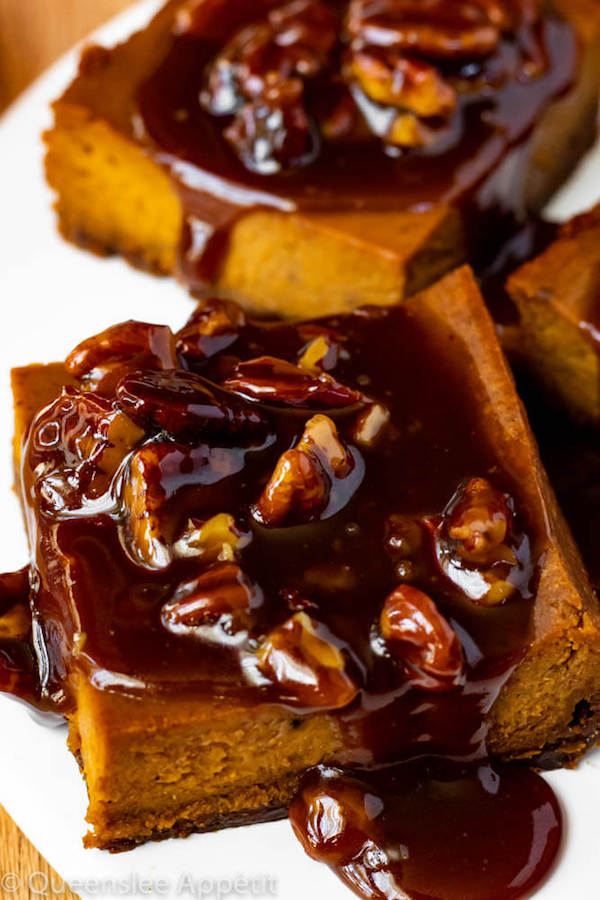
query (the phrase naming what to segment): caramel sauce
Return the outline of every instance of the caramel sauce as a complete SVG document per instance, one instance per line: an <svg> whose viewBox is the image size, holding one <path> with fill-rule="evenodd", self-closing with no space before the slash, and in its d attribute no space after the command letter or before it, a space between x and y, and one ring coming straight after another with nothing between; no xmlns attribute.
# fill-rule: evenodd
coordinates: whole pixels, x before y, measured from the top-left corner
<svg viewBox="0 0 600 900"><path fill-rule="evenodd" d="M529 895L549 872L560 846L562 831L561 810L548 784L529 770L480 762L466 765L427 759L372 773L353 773L322 767L307 774L290 811L292 826L311 857L327 862L350 889L363 898L398 900L407 897L423 900L508 900Z"/></svg>
<svg viewBox="0 0 600 900"><path fill-rule="evenodd" d="M31 612L29 606L29 566L16 572L0 575L0 692L8 693L32 705L39 705L39 676L32 645L31 622Z"/></svg>
<svg viewBox="0 0 600 900"><path fill-rule="evenodd" d="M492 766L486 749L487 715L527 646L538 567L548 536L482 430L479 411L465 399L458 344L444 352L415 314L403 307L361 310L351 315L304 323L247 321L232 304L212 300L171 340L161 331L161 354L150 355L141 345L156 346L156 327L133 323L86 343L68 358L88 392L69 387L32 422L24 445L22 482L33 561L31 594L39 684L29 699L64 714L74 709L73 682L82 676L98 688L134 697L184 695L286 705L299 717L318 710L335 715L344 733L343 770L309 771L291 811L293 825L306 846L305 797L317 785L322 795L359 797L363 824L341 838L334 862L319 841L308 852L333 864L342 878L362 897L506 898L523 897L550 869L561 839L560 811L548 787L532 772ZM318 477L308 493L284 494L284 518L274 522L256 512L270 484L280 501L272 473L294 448ZM384 630L382 609L385 599L419 597L427 595L419 640L440 640L436 659L451 661L451 677L412 641L406 607L391 605ZM475 532L476 542L457 551L477 503L489 504L492 531ZM145 369L132 371L132 360L142 359ZM492 601L492 588L505 591ZM300 663L305 679L293 674Z"/></svg>
<svg viewBox="0 0 600 900"><path fill-rule="evenodd" d="M364 128L336 139L322 137L309 161L262 174L247 167L224 137L232 116L213 115L200 104L210 67L233 34L240 28L262 21L261 16L282 5L275 2L243 7L227 0L216 0L209 15L200 6L197 26L173 35L170 46L154 72L140 86L137 99L136 135L170 174L183 202L184 222L179 261L180 275L196 290L216 280L232 226L247 211L259 207L291 212L402 210L418 213L437 205L451 204L461 208L472 245L470 257L474 261L503 239L525 215L523 181L527 164L528 136L550 102L571 85L577 62L577 41L570 25L545 14L536 24L521 23L514 32L505 32L482 72L509 72L498 84L488 85L460 94L445 139L430 146L400 150L383 146L380 137ZM306 107L318 120L323 107L332 106L340 91L340 58L346 50L341 26L347 3L330 2L340 19L340 36L336 51L322 73L305 83ZM521 53L537 42L546 64L534 77L525 77L520 67ZM481 71L481 62L460 58L460 65L453 60L438 63L442 77ZM391 111L382 105L375 111L383 116Z"/></svg>

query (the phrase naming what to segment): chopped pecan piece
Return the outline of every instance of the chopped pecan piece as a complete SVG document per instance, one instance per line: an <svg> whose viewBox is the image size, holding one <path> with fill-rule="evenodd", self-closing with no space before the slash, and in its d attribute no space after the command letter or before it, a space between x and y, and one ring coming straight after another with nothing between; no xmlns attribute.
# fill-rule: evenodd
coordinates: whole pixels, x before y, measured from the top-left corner
<svg viewBox="0 0 600 900"><path fill-rule="evenodd" d="M258 664L260 671L294 702L309 708L322 708L337 709L348 705L356 696L359 689L346 670L346 665L343 653L319 632L319 625L304 612L299 612L271 632L258 651Z"/></svg>
<svg viewBox="0 0 600 900"><path fill-rule="evenodd" d="M366 448L371 448L377 444L390 422L390 411L382 404L376 402L365 407L358 415L352 434L354 441L360 446Z"/></svg>
<svg viewBox="0 0 600 900"><path fill-rule="evenodd" d="M255 517L263 524L270 527L278 526L292 522L306 522L316 519L329 508L332 489L337 481L347 479L355 469L355 458L340 440L334 423L326 415L316 415L306 424L304 433L296 448L286 451L281 457L254 510ZM345 497L338 509L348 501Z"/></svg>
<svg viewBox="0 0 600 900"><path fill-rule="evenodd" d="M224 387L249 399L282 405L307 407L336 408L351 406L364 403L364 396L359 392L339 383L327 373L311 374L302 368L284 360L268 356L263 356L255 359L239 363L231 377L224 382Z"/></svg>
<svg viewBox="0 0 600 900"><path fill-rule="evenodd" d="M28 450L31 467L36 473L36 488L43 507L56 511L78 509L88 501L99 499L108 493L113 479L122 463L144 434L115 404L91 392L82 392L72 387L65 387L59 397L37 415L31 427Z"/></svg>
<svg viewBox="0 0 600 900"><path fill-rule="evenodd" d="M452 689L462 682L464 671L462 648L455 632L434 603L424 592L407 585L401 585L387 597L380 618L380 631L391 653L408 665L408 677L411 682L422 689L439 692Z"/></svg>
<svg viewBox="0 0 600 900"><path fill-rule="evenodd" d="M339 346L329 334L324 332L319 334L307 343L302 350L298 362L298 366L311 374L315 375L332 370L336 366L339 355Z"/></svg>
<svg viewBox="0 0 600 900"><path fill-rule="evenodd" d="M119 379L125 372L141 368L162 369L177 368L174 336L167 326L155 325L131 320L109 328L105 331L82 342L66 358L66 367L69 372L79 378L86 389L110 394Z"/></svg>
<svg viewBox="0 0 600 900"><path fill-rule="evenodd" d="M220 513L207 520L201 520L193 517L189 520L183 533L173 546L173 552L176 557L191 557L198 558L204 561L234 561L243 548L247 546L251 539L251 535L238 527L230 514Z"/></svg>
<svg viewBox="0 0 600 900"><path fill-rule="evenodd" d="M206 639L221 641L226 635L230 638L243 635L251 624L251 610L260 604L260 597L254 586L236 563L224 562L213 566L196 578L180 584L169 601L164 604L161 611L161 620L164 627L175 634L195 634Z"/></svg>
<svg viewBox="0 0 600 900"><path fill-rule="evenodd" d="M176 335L177 355L190 365L201 362L229 348L238 338L240 331L246 326L246 317L242 309L232 301L211 298L203 301L185 325Z"/></svg>
<svg viewBox="0 0 600 900"><path fill-rule="evenodd" d="M514 533L514 513L511 497L495 488L487 479L473 478L460 487L444 512L440 522L434 529L437 558L444 574L462 590L470 599L482 605L494 606L502 603L515 593L522 573L522 563L517 552L517 544Z"/></svg>
<svg viewBox="0 0 600 900"><path fill-rule="evenodd" d="M473 478L464 487L456 498L447 514L447 533L450 539L455 542L456 552L464 559L469 562L489 565L499 560L514 562L514 555L506 546L506 541L510 536L513 520L513 513L508 495L498 491L484 478Z"/></svg>
<svg viewBox="0 0 600 900"><path fill-rule="evenodd" d="M197 437L209 434L225 434L233 436L245 432L255 432L265 425L265 420L258 410L221 391L219 395L211 384L199 375L179 370L156 371L147 370L130 373L120 380L116 388L116 393L120 406L129 417L141 427L152 430L163 430L176 437Z"/></svg>
<svg viewBox="0 0 600 900"><path fill-rule="evenodd" d="M357 80L365 94L372 100L382 105L403 108L423 117L450 115L456 107L456 91L441 76L435 67L422 60L411 59L395 51L382 51L362 50L351 54L349 64L349 75Z"/></svg>

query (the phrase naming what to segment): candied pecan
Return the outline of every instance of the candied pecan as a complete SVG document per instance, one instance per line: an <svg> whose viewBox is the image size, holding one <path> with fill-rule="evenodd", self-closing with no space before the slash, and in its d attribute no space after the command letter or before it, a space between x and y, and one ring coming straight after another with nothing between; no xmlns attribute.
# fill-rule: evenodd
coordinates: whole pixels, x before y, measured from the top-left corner
<svg viewBox="0 0 600 900"><path fill-rule="evenodd" d="M297 449L291 449L282 455L254 510L255 515L261 523L270 527L279 526L291 518L306 521L316 518L326 507L329 495L329 485L318 461L308 454Z"/></svg>
<svg viewBox="0 0 600 900"><path fill-rule="evenodd" d="M474 478L461 486L446 508L440 522L433 528L437 558L444 574L472 600L482 605L500 605L517 590L514 576L523 568L515 551L514 540L514 514L512 501L510 497L493 487L487 479Z"/></svg>
<svg viewBox="0 0 600 900"><path fill-rule="evenodd" d="M292 700L306 707L319 707L335 709L347 706L356 696L359 689L346 670L346 665L343 653L319 632L319 625L304 612L299 612L270 633L258 651L258 666L261 672Z"/></svg>
<svg viewBox="0 0 600 900"><path fill-rule="evenodd" d="M184 326L176 335L176 344L178 356L188 364L199 363L229 348L237 339L240 332L246 325L246 317L242 309L232 301L211 298L203 301Z"/></svg>
<svg viewBox="0 0 600 900"><path fill-rule="evenodd" d="M223 133L246 166L264 174L308 162L317 151L316 138L305 107L304 80L313 78L323 70L337 41L338 21L330 6L317 0L293 0L288 3L270 11L266 18L239 30L215 60L209 71L207 90L200 96L206 108L215 115L234 115L234 120Z"/></svg>
<svg viewBox="0 0 600 900"><path fill-rule="evenodd" d="M166 629L176 634L196 634L206 639L221 640L225 634L232 637L246 631L250 625L252 609L259 605L260 599L254 586L237 564L230 562L225 562L214 565L198 577L180 584L171 598L163 606L161 612L161 622Z"/></svg>
<svg viewBox="0 0 600 900"><path fill-rule="evenodd" d="M303 347L298 360L298 366L311 374L316 375L324 371L329 371L336 366L339 356L339 345L326 333L324 332L319 334L311 340Z"/></svg>
<svg viewBox="0 0 600 900"><path fill-rule="evenodd" d="M346 77L377 110L382 106L390 113L397 110L393 116L372 115L363 100L353 92L371 129L388 143L400 147L415 148L439 144L452 137L449 122L456 108L459 94L477 92L500 83L510 76L519 78L536 76L548 65L533 26L539 17L538 3L533 0L428 0L352 0L349 6L346 24L350 45L344 69ZM512 62L489 61L499 45L502 34L514 32L518 53ZM523 25L527 30L525 35L516 33ZM449 71L447 61L452 61L453 67Z"/></svg>
<svg viewBox="0 0 600 900"><path fill-rule="evenodd" d="M119 497L124 529L123 544L133 561L144 568L161 569L170 564L174 551L162 528L164 505L184 484L188 497L197 497L197 502L201 503L202 494L193 493L218 483L241 471L245 464L245 455L239 448L212 446L205 443L193 444L176 443L167 438L148 440L132 453L128 469L118 484L120 493Z"/></svg>
<svg viewBox="0 0 600 900"><path fill-rule="evenodd" d="M221 391L219 396L210 384L201 376L179 370L162 371L148 370L129 373L122 378L116 387L117 399L124 412L141 427L146 429L163 430L176 437L196 437L206 434L224 434L233 436L243 432L252 433L265 426L265 419L258 410Z"/></svg>
<svg viewBox="0 0 600 900"><path fill-rule="evenodd" d="M252 536L237 526L232 515L225 513L219 513L206 520L194 518L189 519L184 531L173 546L173 552L176 557L191 557L198 558L203 561L233 561L244 547L248 545Z"/></svg>
<svg viewBox="0 0 600 900"><path fill-rule="evenodd" d="M202 101L214 115L229 115L236 112L245 100L252 100L262 95L267 85L297 78L312 78L322 71L337 40L337 20L330 6L317 0L294 0L273 10L263 20L247 26L238 31L215 60L209 71L207 91Z"/></svg>
<svg viewBox="0 0 600 900"><path fill-rule="evenodd" d="M422 591L407 585L400 585L387 597L380 618L380 631L391 653L409 666L408 680L423 689L433 691L444 691L454 688L462 682L464 668L462 650L458 637L448 622L441 614L432 600Z"/></svg>
<svg viewBox="0 0 600 900"><path fill-rule="evenodd" d="M353 0L349 6L347 18L347 29L350 36L361 46L385 47L403 51L415 52L425 57L432 56L437 59L488 55L497 46L502 27L510 27L510 22L503 11L503 4L494 0L463 0L456 2L449 0L434 0L425 4L419 0Z"/></svg>
<svg viewBox="0 0 600 900"><path fill-rule="evenodd" d="M57 399L38 413L32 424L28 441L29 463L36 476L36 488L43 507L58 512L64 509L79 509L86 501L95 500L106 494L119 467L134 447L144 437L143 432L113 403L91 392L83 393L72 387L65 387Z"/></svg>
<svg viewBox="0 0 600 900"><path fill-rule="evenodd" d="M367 804L365 786L356 780L344 775L338 770L328 768L318 781L304 785L290 806L289 815L292 826L306 853L312 858L333 866L341 866L358 861L368 848L375 847L367 836L377 830L373 820L383 808L383 802ZM369 792L372 801L376 801L376 795Z"/></svg>
<svg viewBox="0 0 600 900"><path fill-rule="evenodd" d="M484 478L473 478L458 493L446 514L446 527L449 538L455 542L456 552L468 562L491 564L499 559L506 560L506 542L511 533L513 522L513 512L511 508L509 496L496 489ZM510 553L508 559L515 559Z"/></svg>
<svg viewBox="0 0 600 900"><path fill-rule="evenodd" d="M173 334L167 326L155 325L131 320L109 328L103 332L82 342L68 355L65 363L68 371L80 379L84 388L108 394L112 392L116 383L125 372L141 368L166 369L177 367Z"/></svg>
<svg viewBox="0 0 600 900"><path fill-rule="evenodd" d="M164 501L165 493L160 471L160 465L163 447L159 443L151 442L142 446L131 458L128 476L123 483L121 500L127 515L128 544L137 563L149 569L163 569L171 563L171 553L164 539L161 528L160 513Z"/></svg>
<svg viewBox="0 0 600 900"><path fill-rule="evenodd" d="M311 127L304 104L304 87L300 79L273 80L267 79L264 88L258 97L244 104L230 125L224 131L225 137L247 167L262 174L272 174L282 168L305 164L316 155L318 147L314 131Z"/></svg>
<svg viewBox="0 0 600 900"><path fill-rule="evenodd" d="M255 359L239 363L232 376L224 382L224 387L249 399L289 406L332 408L352 406L364 402L364 395L338 382L327 373L311 374L302 368L284 360L268 356L263 356Z"/></svg>
<svg viewBox="0 0 600 900"><path fill-rule="evenodd" d="M297 446L282 455L254 510L255 517L263 524L270 527L279 526L293 522L307 522L319 517L329 506L333 486L337 480L346 480L355 469L355 458L340 440L334 423L325 415L316 415L306 423L305 430Z"/></svg>
<svg viewBox="0 0 600 900"><path fill-rule="evenodd" d="M360 412L358 416L352 432L353 440L362 447L371 448L377 444L390 422L390 411L382 404L378 403L374 403L367 406Z"/></svg>
<svg viewBox="0 0 600 900"><path fill-rule="evenodd" d="M449 116L456 107L457 98L455 89L444 80L434 66L422 60L411 59L394 50L375 50L369 49L355 52L350 55L348 66L349 75L357 80L363 91L371 100L386 106L402 108L424 117Z"/></svg>

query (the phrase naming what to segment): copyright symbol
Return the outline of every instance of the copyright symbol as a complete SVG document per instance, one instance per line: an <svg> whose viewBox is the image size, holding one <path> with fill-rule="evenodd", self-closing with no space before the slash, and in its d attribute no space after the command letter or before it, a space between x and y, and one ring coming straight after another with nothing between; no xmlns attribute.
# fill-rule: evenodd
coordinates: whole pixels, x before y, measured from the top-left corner
<svg viewBox="0 0 600 900"><path fill-rule="evenodd" d="M10 894L16 893L21 888L21 881L19 877L16 873L9 873L4 874L0 879L0 887L3 892Z"/></svg>

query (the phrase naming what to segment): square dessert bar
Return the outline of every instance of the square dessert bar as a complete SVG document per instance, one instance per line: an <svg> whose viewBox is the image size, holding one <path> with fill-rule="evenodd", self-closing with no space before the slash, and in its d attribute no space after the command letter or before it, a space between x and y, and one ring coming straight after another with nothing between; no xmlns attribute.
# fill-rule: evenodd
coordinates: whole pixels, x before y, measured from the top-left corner
<svg viewBox="0 0 600 900"><path fill-rule="evenodd" d="M111 50L93 46L84 53L78 76L54 106L55 124L46 136L48 181L56 193L60 228L68 238L100 252L117 252L153 272L178 274L192 287L211 285L251 306L302 317L347 311L359 304L387 304L418 291L466 259L472 261L501 244L503 231L530 210L539 210L593 139L600 70L600 7L592 0L447 4L447 0L426 4L408 30L404 4L338 0L241 4L236 0L170 0L145 29Z"/></svg>
<svg viewBox="0 0 600 900"><path fill-rule="evenodd" d="M365 765L423 756L526 758L555 765L577 757L596 734L600 674L600 614L582 564L554 499L492 325L470 269L461 268L402 305L303 322L253 321L232 301L205 300L177 335L164 326L128 321L82 343L63 364L14 370L17 471L32 555L31 601L41 703L68 717L70 748L78 759L89 793L87 845L118 850L152 839L280 816L307 768L323 762Z"/></svg>
<svg viewBox="0 0 600 900"><path fill-rule="evenodd" d="M518 269L508 280L507 289L519 310L521 339L520 350L527 364L549 391L574 417L586 422L599 423L600 416L600 206L576 218L561 228L555 241L541 254Z"/></svg>

